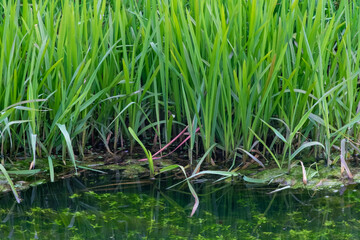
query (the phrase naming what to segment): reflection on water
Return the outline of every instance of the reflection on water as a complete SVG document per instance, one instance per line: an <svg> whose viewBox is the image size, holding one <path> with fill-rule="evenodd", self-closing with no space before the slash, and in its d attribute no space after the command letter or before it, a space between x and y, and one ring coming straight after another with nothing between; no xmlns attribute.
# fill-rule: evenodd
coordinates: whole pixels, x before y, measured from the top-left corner
<svg viewBox="0 0 360 240"><path fill-rule="evenodd" d="M0 239L143 239L356 239L360 232L360 193L356 189L349 189L344 192L314 192L305 190L301 193L287 190L271 195L265 194L274 189L222 183L214 184L201 182L195 185L200 198L200 206L194 217L188 218L194 201L186 187L176 187L176 191L165 189L176 182L164 180L154 182L148 181L126 182L121 180L121 174L112 172L111 174L99 176L89 175L78 178L69 178L56 183L38 186L22 193L23 202L17 205L10 194L0 197Z"/></svg>

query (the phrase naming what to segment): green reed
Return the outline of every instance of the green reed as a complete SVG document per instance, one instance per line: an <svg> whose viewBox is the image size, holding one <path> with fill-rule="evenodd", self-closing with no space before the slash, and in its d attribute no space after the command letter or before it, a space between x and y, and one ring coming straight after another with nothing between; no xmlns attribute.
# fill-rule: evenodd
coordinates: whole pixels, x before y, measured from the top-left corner
<svg viewBox="0 0 360 240"><path fill-rule="evenodd" d="M9 156L24 154L34 159L60 153L65 161L68 154L75 165L74 154L83 155L86 147L101 142L109 152L115 152L122 147L133 147L135 143L128 131L128 126L140 137L155 136L159 144L167 143L187 124L191 138L189 145L190 160L196 144L205 152L215 144L214 152L222 152L223 158L230 161L243 150L250 154L252 149L270 153L281 168L287 159L289 167L297 150L315 146L316 154L325 156L330 164L332 148L345 138L356 145L359 132L358 121L360 120L358 86L360 54L359 5L356 1L342 1L336 4L329 0L310 1L242 0L170 0L76 1L64 0L32 1L2 0L0 7L0 109L5 109L14 104L24 102L2 113L0 124L3 154ZM282 154L282 161L277 160L276 154ZM20 124L7 124L15 121L25 121ZM208 158L219 156L210 153ZM195 133L198 126L201 133Z"/></svg>

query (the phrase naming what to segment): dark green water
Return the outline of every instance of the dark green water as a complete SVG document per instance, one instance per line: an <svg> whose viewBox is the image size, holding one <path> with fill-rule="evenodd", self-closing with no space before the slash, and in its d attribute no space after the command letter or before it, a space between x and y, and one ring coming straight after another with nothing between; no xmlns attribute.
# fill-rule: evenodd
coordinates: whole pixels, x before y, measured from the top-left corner
<svg viewBox="0 0 360 240"><path fill-rule="evenodd" d="M360 232L360 191L355 188L347 189L344 193L334 192L315 192L310 191L294 192L287 190L271 195L265 194L274 189L266 187L257 187L222 183L214 184L204 182L194 184L200 198L200 206L194 217L189 218L193 200L186 187L176 187L177 191L165 189L173 183L164 180L153 182L147 181L132 183L122 181L120 174L113 173L104 176L86 175L79 178L74 177L57 182L38 186L21 193L23 200L22 204L16 204L11 194L0 197L0 239L358 239Z"/></svg>

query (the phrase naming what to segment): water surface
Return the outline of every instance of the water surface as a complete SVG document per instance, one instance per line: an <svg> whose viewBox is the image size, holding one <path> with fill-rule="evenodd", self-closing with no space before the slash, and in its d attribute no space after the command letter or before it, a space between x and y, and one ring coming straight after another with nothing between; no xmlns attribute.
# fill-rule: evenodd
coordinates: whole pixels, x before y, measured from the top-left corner
<svg viewBox="0 0 360 240"><path fill-rule="evenodd" d="M23 200L21 204L16 204L11 194L0 197L0 239L356 239L360 233L360 193L355 185L344 191L324 191L314 192L309 190L297 191L287 190L271 195L267 194L274 188L266 186L258 186L224 183L199 182L193 184L200 197L200 205L194 217L189 217L194 201L186 186L178 186L171 190L165 189L178 181L161 180L153 181L135 179L130 181L122 179L120 172L111 172L106 175L96 175L88 173L80 177L73 177L53 183L49 183L38 186L21 193Z"/></svg>

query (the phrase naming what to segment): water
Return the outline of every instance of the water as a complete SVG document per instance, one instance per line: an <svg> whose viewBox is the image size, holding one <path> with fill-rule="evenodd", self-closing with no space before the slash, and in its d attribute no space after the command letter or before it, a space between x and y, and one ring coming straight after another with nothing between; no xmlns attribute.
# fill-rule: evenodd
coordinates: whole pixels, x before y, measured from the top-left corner
<svg viewBox="0 0 360 240"><path fill-rule="evenodd" d="M35 187L21 193L23 200L21 204L16 204L11 194L0 197L0 239L357 239L360 233L360 193L356 186L343 192L326 191L316 192L304 190L300 193L287 190L271 195L266 194L274 189L262 186L249 186L238 184L202 182L194 184L200 198L200 205L194 217L189 217L193 203L193 199L185 185L175 187L176 191L165 188L176 182L165 180L152 182L147 180L124 181L118 171L102 176L87 173L81 177L73 177L54 183L50 183Z"/></svg>

